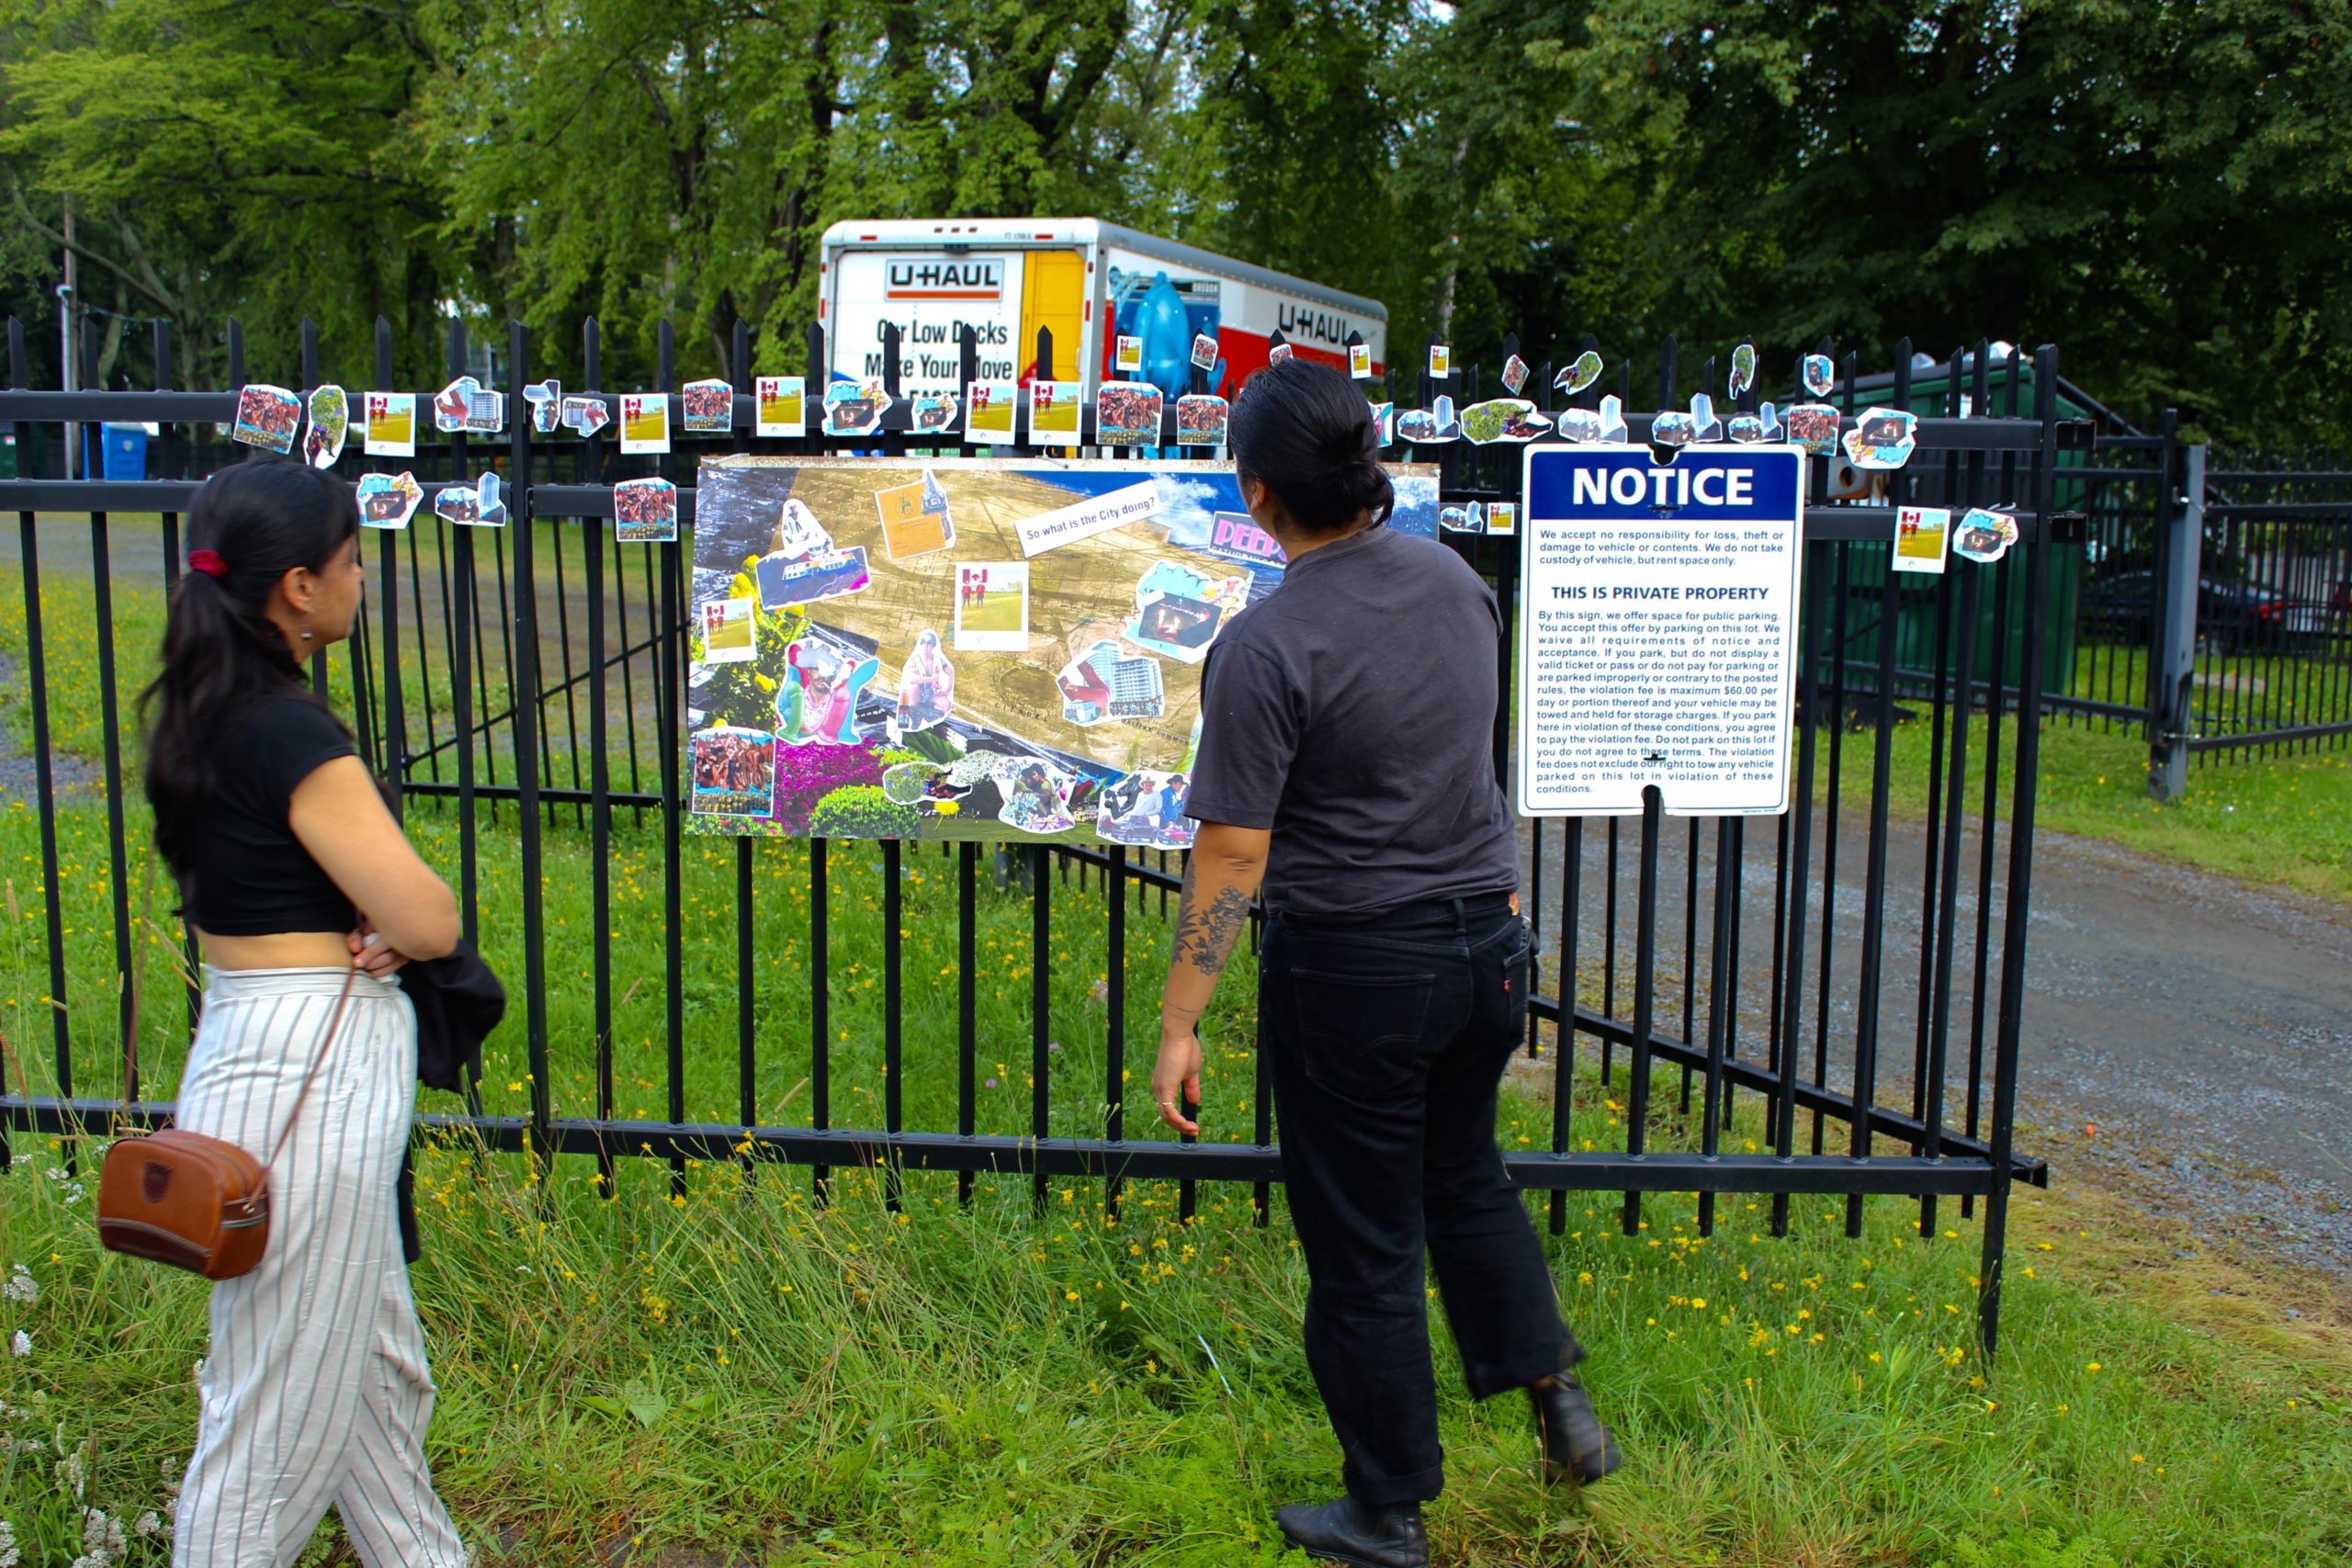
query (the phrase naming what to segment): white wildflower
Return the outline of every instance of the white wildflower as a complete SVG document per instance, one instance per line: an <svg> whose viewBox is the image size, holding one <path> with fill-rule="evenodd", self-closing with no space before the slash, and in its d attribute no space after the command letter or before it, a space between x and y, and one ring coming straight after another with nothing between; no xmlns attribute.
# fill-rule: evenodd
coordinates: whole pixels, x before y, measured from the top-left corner
<svg viewBox="0 0 2352 1568"><path fill-rule="evenodd" d="M11 1354L18 1359L30 1357L32 1350L32 1340L29 1332L20 1329L15 1332L11 1343Z"/></svg>
<svg viewBox="0 0 2352 1568"><path fill-rule="evenodd" d="M165 1529L157 1511L151 1509L142 1513L133 1526L134 1532L141 1536L154 1536Z"/></svg>
<svg viewBox="0 0 2352 1568"><path fill-rule="evenodd" d="M127 1556L127 1541L122 1525L100 1509L85 1509L83 1539L84 1553L74 1560L73 1568L108 1568Z"/></svg>
<svg viewBox="0 0 2352 1568"><path fill-rule="evenodd" d="M40 1288L26 1265L19 1263L13 1266L10 1277L0 1288L0 1293L8 1300L27 1304L37 1303Z"/></svg>
<svg viewBox="0 0 2352 1568"><path fill-rule="evenodd" d="M20 1561L20 1551L13 1525L6 1520L0 1520L0 1568L16 1568Z"/></svg>
<svg viewBox="0 0 2352 1568"><path fill-rule="evenodd" d="M78 1501L84 1496L86 1482L85 1464L79 1450L63 1453L56 1467L57 1476L73 1493ZM59 1446L62 1453L62 1437Z"/></svg>

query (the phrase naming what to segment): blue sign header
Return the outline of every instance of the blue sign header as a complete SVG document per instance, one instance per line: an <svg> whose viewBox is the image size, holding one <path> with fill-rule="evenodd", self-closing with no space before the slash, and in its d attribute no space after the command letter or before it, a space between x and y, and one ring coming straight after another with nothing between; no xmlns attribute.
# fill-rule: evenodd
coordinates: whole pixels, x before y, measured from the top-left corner
<svg viewBox="0 0 2352 1568"><path fill-rule="evenodd" d="M1526 501L1529 523L1576 519L1651 521L1680 514L1719 521L1785 521L1800 516L1803 453L1789 449L1732 446L1685 447L1669 463L1657 464L1646 450L1547 445L1528 449Z"/></svg>

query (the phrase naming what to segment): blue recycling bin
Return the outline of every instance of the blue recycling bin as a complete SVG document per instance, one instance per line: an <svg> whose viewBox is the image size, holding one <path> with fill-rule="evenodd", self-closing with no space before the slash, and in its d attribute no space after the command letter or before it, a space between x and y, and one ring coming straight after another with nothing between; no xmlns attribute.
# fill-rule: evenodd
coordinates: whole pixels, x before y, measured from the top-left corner
<svg viewBox="0 0 2352 1568"><path fill-rule="evenodd" d="M91 465L105 480L144 480L147 477L148 434L143 426L135 424L105 423L96 434L102 457Z"/></svg>

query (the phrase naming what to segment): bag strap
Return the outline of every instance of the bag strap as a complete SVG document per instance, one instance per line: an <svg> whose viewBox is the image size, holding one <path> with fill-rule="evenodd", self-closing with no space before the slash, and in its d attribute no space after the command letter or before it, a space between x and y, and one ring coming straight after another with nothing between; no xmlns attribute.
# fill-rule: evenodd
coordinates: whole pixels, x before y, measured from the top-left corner
<svg viewBox="0 0 2352 1568"><path fill-rule="evenodd" d="M356 962L347 971L336 1004L322 1034L318 1050L290 1113L263 1168L265 1178L277 1162L289 1139L309 1095L322 1067L334 1035L345 1015L359 970Z"/></svg>

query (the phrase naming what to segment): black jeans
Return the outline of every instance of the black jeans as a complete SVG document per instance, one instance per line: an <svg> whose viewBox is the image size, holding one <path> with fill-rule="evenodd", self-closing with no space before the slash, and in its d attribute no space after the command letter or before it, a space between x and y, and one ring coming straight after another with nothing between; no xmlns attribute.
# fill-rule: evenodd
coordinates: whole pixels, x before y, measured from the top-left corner
<svg viewBox="0 0 2352 1568"><path fill-rule="evenodd" d="M1562 1319L1541 1246L1494 1141L1498 1084L1511 1050L1524 1039L1532 938L1500 894L1418 906L1363 923L1328 924L1274 916L1267 929L1261 962L1261 1033L1274 1081L1288 1202L1311 1277L1305 1320L1305 1350L1344 1455L1346 1490L1369 1506L1427 1500L1442 1490L1442 1460L1427 1324L1426 1246L1475 1398L1526 1385L1574 1364L1582 1354Z"/></svg>

